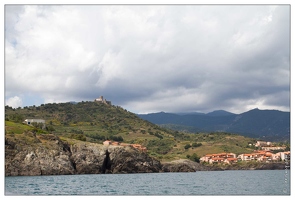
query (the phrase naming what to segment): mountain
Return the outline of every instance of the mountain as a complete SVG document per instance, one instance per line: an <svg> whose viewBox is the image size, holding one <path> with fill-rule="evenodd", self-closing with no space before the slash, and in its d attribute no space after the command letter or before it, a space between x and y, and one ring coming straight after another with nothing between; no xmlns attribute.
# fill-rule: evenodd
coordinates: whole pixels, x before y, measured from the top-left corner
<svg viewBox="0 0 295 200"><path fill-rule="evenodd" d="M235 114L227 111L221 110L215 110L215 111L207 113L206 115L206 113L198 112L185 112L173 113L175 114L183 116L184 115L200 115L215 116L226 116ZM165 112L160 112L163 113Z"/></svg>
<svg viewBox="0 0 295 200"><path fill-rule="evenodd" d="M179 112L181 113L176 113L174 114L181 115L189 115L187 114L192 115L205 115L205 113L197 112Z"/></svg>
<svg viewBox="0 0 295 200"><path fill-rule="evenodd" d="M206 115L209 116L226 116L233 115L235 114L227 111L221 110L215 110L215 111L207 113Z"/></svg>
<svg viewBox="0 0 295 200"><path fill-rule="evenodd" d="M202 115L183 114L181 115L170 113L166 113L162 112L142 115L144 114L137 115L140 117L153 123L163 126L167 128L171 128L175 130L183 130L185 126L189 126L188 130L193 130L192 127L194 127L196 131L201 132L224 132L235 133L240 134L244 136L273 141L290 141L290 112L284 112L276 110L264 110L254 109L240 114L235 114L225 111L221 110L215 111Z"/></svg>

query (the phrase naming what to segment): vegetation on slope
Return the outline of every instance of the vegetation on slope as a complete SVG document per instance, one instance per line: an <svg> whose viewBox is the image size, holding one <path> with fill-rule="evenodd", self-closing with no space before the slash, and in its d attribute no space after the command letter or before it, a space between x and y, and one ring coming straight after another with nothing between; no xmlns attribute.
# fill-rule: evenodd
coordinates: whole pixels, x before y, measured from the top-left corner
<svg viewBox="0 0 295 200"><path fill-rule="evenodd" d="M34 131L37 133L52 133L62 138L68 138L97 143L101 143L107 139L128 143L137 143L147 147L149 155L161 160L167 161L177 159L189 158L195 161L199 157L209 153L232 152L237 154L251 152L253 151L253 146L248 145L255 143L254 139L249 138L234 134L224 133L205 133L191 134L167 129L163 128L141 119L136 115L118 106L113 106L95 102L80 102L76 104L67 103L53 104L43 104L39 107L34 106L14 109L7 106L5 108L6 134L19 134L27 130ZM40 118L46 120L46 131L39 128L21 124L23 120L28 118Z"/></svg>

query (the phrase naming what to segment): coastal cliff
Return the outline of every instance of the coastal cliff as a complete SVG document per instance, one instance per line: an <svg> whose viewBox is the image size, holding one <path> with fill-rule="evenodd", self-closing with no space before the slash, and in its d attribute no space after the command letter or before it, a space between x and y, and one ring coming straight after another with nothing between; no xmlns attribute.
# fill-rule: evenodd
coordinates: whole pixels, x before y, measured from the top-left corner
<svg viewBox="0 0 295 200"><path fill-rule="evenodd" d="M161 163L147 154L139 150L129 146L115 146L111 145L107 146L101 144L86 142L70 139L60 138L52 134L36 134L28 131L21 134L5 134L5 176L22 176L45 175L58 175L81 174L104 174L133 173L176 172L185 172L208 171L222 170L269 169L285 169L284 163L258 163L240 166L241 165L208 166L185 159L176 160L174 161Z"/></svg>
<svg viewBox="0 0 295 200"><path fill-rule="evenodd" d="M57 175L80 174L91 174L114 173L137 173L160 172L162 167L159 161L150 157L145 153L139 151L131 147L113 146L105 146L100 144L78 141L72 142L71 140L67 141L63 141L57 136L50 134L41 134L37 135L31 132L27 132L22 134L10 134L5 136L5 176L16 176L39 175Z"/></svg>
<svg viewBox="0 0 295 200"><path fill-rule="evenodd" d="M15 176L38 175L56 175L75 174L75 168L71 159L71 153L69 147L62 142L58 137L49 134L43 135L37 135L31 132L27 132L22 134L10 134L5 136L5 176Z"/></svg>

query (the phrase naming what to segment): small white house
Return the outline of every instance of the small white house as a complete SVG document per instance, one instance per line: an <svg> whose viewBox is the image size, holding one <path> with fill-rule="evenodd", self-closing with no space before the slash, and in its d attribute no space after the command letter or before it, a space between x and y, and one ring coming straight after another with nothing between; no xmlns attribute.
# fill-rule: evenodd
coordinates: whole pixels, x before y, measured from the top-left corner
<svg viewBox="0 0 295 200"><path fill-rule="evenodd" d="M43 128L45 128L45 120L43 119L25 119L23 123L30 125L33 123L42 123L43 124Z"/></svg>

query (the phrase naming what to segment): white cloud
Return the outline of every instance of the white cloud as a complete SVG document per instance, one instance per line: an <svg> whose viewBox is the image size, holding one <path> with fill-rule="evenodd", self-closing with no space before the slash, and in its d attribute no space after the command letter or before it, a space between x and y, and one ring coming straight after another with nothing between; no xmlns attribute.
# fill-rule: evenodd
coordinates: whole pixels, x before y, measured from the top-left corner
<svg viewBox="0 0 295 200"><path fill-rule="evenodd" d="M246 110L252 104L257 106L289 109L289 103L284 95L289 94L290 62L289 36L290 22L290 7L286 5L272 6L211 6L207 5L155 6L81 6L77 5L65 6L23 6L6 6L5 75L6 94L10 96L21 96L25 98L27 94L40 96L46 102L54 101L91 100L101 95L115 103L135 112L157 111L211 111L215 109L223 109L231 111ZM272 98L278 93L283 94L281 101L260 100Z"/></svg>
<svg viewBox="0 0 295 200"><path fill-rule="evenodd" d="M9 107L15 108L22 107L22 99L20 97L16 96L9 98L6 100L6 105L11 106Z"/></svg>

